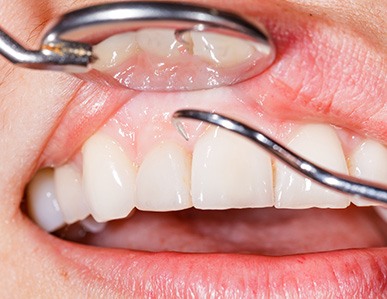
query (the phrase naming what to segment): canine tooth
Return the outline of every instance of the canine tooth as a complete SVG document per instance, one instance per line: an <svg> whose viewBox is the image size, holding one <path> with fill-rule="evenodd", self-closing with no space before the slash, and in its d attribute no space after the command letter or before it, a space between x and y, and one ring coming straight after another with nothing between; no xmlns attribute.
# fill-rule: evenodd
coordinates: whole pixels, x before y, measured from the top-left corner
<svg viewBox="0 0 387 299"><path fill-rule="evenodd" d="M137 33L131 32L124 32L126 33L117 34L112 36L101 42L93 47L93 53L97 56L97 60L94 62L93 67L98 70L102 71L113 67L121 64L130 57L134 55L138 50L138 45L135 37Z"/></svg>
<svg viewBox="0 0 387 299"><path fill-rule="evenodd" d="M181 44L176 40L174 30L168 29L143 29L138 31L136 37L139 47L143 50L150 53L163 57L163 56L168 57L179 56L178 46Z"/></svg>
<svg viewBox="0 0 387 299"><path fill-rule="evenodd" d="M54 231L65 225L64 219L55 193L54 178L53 169L43 169L38 172L29 184L27 190L27 208L30 216L40 227L49 232Z"/></svg>
<svg viewBox="0 0 387 299"><path fill-rule="evenodd" d="M281 208L307 208L312 207L329 208L344 208L349 205L349 201L348 197L320 186L316 183L304 178L280 162L275 161L276 169L275 187L276 201L275 206ZM302 127L298 133L288 144L289 148L314 163L327 169L345 174L348 174L346 163L340 141L334 129L328 125L316 124L309 124Z"/></svg>
<svg viewBox="0 0 387 299"><path fill-rule="evenodd" d="M141 210L163 211L174 210L181 210L192 206L190 195L190 157L181 147L173 143L165 143L159 145L146 155L144 160L141 165L137 177L137 188L136 207Z"/></svg>
<svg viewBox="0 0 387 299"><path fill-rule="evenodd" d="M136 170L133 164L126 155L118 143L102 133L97 133L87 140L82 149L83 157L83 184L86 196L92 216L96 221L101 222L126 217L134 207L135 183Z"/></svg>
<svg viewBox="0 0 387 299"><path fill-rule="evenodd" d="M272 184L272 170L270 157L255 145L247 141L243 138L225 130L211 128L208 132L197 141L194 149L192 163L192 198L194 207L202 209L220 209L254 207L265 207L273 205Z"/></svg>
<svg viewBox="0 0 387 299"><path fill-rule="evenodd" d="M248 60L254 53L256 51L252 44L239 38L227 36L209 32L191 32L191 37L193 45L193 54L198 56L209 63L226 67L230 67L238 65Z"/></svg>
<svg viewBox="0 0 387 299"><path fill-rule="evenodd" d="M367 140L357 147L350 157L349 160L350 167L349 168L351 175L364 179L385 185L387 185L387 150L384 146L379 143L371 140ZM358 206L366 206L379 205L373 202L362 199L355 198L351 201Z"/></svg>
<svg viewBox="0 0 387 299"><path fill-rule="evenodd" d="M85 218L89 215L89 210L86 201L82 186L81 175L78 171L75 170L73 166L69 165L63 165L63 166L55 168L54 175L55 188L58 202L64 217L64 219L67 224L71 224L77 221L81 220Z"/></svg>

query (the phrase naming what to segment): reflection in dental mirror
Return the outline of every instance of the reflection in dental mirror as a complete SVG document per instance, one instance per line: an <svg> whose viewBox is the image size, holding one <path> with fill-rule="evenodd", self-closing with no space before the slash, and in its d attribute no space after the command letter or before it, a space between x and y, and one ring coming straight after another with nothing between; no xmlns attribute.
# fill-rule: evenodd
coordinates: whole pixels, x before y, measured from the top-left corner
<svg viewBox="0 0 387 299"><path fill-rule="evenodd" d="M219 33L203 31L185 31L179 32L173 29L163 28L148 28L135 31L126 32L113 35L93 46L93 52L97 59L91 67L103 74L108 78L113 78L126 87L138 90L165 91L206 89L227 85L231 85L240 82L257 75L269 66L273 62L274 52L270 45Z"/></svg>
<svg viewBox="0 0 387 299"><path fill-rule="evenodd" d="M99 72L108 83L117 81L125 87L137 90L164 91L173 91L206 89L238 83L258 75L273 63L275 56L275 48L262 25L254 24L235 14L208 7L170 2L148 2L119 2L92 6L70 12L60 17L47 28L38 51L26 49L0 28L0 54L13 63L27 68L62 71L82 74L91 70Z"/></svg>

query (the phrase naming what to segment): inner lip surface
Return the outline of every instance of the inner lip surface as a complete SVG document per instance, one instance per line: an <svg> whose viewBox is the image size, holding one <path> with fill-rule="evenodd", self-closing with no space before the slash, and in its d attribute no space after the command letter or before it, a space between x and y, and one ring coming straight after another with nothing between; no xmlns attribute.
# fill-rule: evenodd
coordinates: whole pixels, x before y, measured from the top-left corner
<svg viewBox="0 0 387 299"><path fill-rule="evenodd" d="M359 208L352 206L346 209L331 210L327 209L319 209L295 210L268 208L216 211L207 211L192 209L175 212L148 212L136 211L128 218L107 222L105 227L101 232L89 233L78 224L71 225L54 233L59 237L92 246L116 248L154 252L162 252L166 251L192 253L237 253L272 256L281 256L357 248L383 247L387 245L387 225L376 214L372 208Z"/></svg>

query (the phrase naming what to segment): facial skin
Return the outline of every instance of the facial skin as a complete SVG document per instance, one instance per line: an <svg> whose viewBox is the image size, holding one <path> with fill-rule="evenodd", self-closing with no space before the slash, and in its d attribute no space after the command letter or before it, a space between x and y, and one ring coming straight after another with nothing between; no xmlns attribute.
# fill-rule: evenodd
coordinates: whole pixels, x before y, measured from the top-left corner
<svg viewBox="0 0 387 299"><path fill-rule="evenodd" d="M90 297L128 294L129 298L135 294L130 285L119 284L117 290L103 287L104 283L103 274L94 276L94 280L101 284L91 283L87 277L95 263L90 259L89 264L90 268L82 273L69 256L53 254L56 247L50 244L56 237L49 236L34 225L19 209L25 187L37 169L59 160L64 157L51 158L55 153L56 143L51 140L53 135L60 141L56 128L60 127L64 120L71 122L70 118L62 118L67 109L72 109L81 103L78 95L88 91L88 97L100 97L102 104L95 109L93 115L84 115L84 122L93 117L93 125L85 126L79 138L84 140L108 118L107 110L115 111L118 107L111 107L108 102L109 97L113 92L107 88L95 90L85 90L85 83L80 79L64 73L34 71L16 67L0 56L0 177L0 234L0 272L1 282L0 297L37 297L51 297L57 295L70 298L82 294ZM290 28L302 29L304 25L316 28L334 27L338 35L331 38L349 38L348 47L353 47L355 52L361 49L375 59L374 77L360 76L368 71L361 67L354 67L356 77L360 85L379 85L385 82L386 69L383 63L387 54L385 13L387 9L386 0L374 0L369 2L357 1L324 0L316 1L288 1L284 0L272 1L249 0L243 1L215 1L201 1L207 5L235 11L252 19L261 19L271 31L283 36L279 40L292 33L276 28L276 18L290 22ZM52 18L74 9L107 1L78 1L58 0L34 1L20 0L14 1L0 0L0 25L28 48L36 48L39 43L39 36L45 25ZM363 133L377 139L383 144L387 144L387 124L386 95L383 89L373 96L375 102L365 125L355 128ZM122 100L132 94L129 90L119 95ZM281 56L275 64L280 65ZM91 111L94 103L89 103ZM384 262L387 255L384 250ZM355 47L356 43L360 44L359 48Z"/></svg>

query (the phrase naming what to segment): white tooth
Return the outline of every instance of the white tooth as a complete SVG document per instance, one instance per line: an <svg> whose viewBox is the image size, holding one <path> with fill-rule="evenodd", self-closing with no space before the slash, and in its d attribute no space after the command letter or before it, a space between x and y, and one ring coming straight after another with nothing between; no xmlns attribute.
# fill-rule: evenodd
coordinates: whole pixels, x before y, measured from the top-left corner
<svg viewBox="0 0 387 299"><path fill-rule="evenodd" d="M217 128L215 129L211 128L207 133L198 140L193 151L192 166L192 198L194 207L202 209L220 209L254 207L265 207L273 205L272 184L272 170L270 157L255 145L247 141L242 137L230 132Z"/></svg>
<svg viewBox="0 0 387 299"><path fill-rule="evenodd" d="M350 165L349 169L351 175L377 183L379 183L383 185L387 185L387 149L382 145L377 142L371 140L367 140L358 147L352 154L349 159L349 163ZM376 203L372 202L365 199L359 199L355 198L351 201L358 206L364 206L379 205Z"/></svg>
<svg viewBox="0 0 387 299"><path fill-rule="evenodd" d="M63 216L56 198L53 174L53 169L43 169L37 173L28 186L27 191L27 208L30 216L40 227L49 232L54 231L65 225Z"/></svg>
<svg viewBox="0 0 387 299"><path fill-rule="evenodd" d="M281 208L307 208L312 207L329 208L344 208L349 205L349 201L348 197L320 186L308 179L304 178L280 162L276 161L276 178L274 182L275 186L276 200L275 206ZM346 162L340 141L334 129L330 125L314 124L310 124L302 127L294 138L288 144L289 148L305 158L318 165L333 171L345 174L348 174Z"/></svg>
<svg viewBox="0 0 387 299"><path fill-rule="evenodd" d="M83 157L83 184L85 193L91 213L94 219L99 222L104 222L109 220L123 218L127 216L134 207L135 183L136 170L133 164L126 155L118 143L102 133L97 133L87 140L82 149Z"/></svg>
<svg viewBox="0 0 387 299"><path fill-rule="evenodd" d="M176 144L170 143L165 143L158 146L147 154L139 169L136 186L137 190L136 207L141 210L163 211L174 210L181 210L192 206L190 195L190 157L181 147Z"/></svg>
<svg viewBox="0 0 387 299"><path fill-rule="evenodd" d="M179 55L178 47L180 43L176 41L174 30L168 29L143 29L138 31L136 37L139 47L143 50L149 53L162 57L173 57Z"/></svg>
<svg viewBox="0 0 387 299"><path fill-rule="evenodd" d="M98 59L92 64L95 69L103 71L113 67L118 66L131 57L138 51L138 46L135 38L136 34L135 32L124 32L126 33L117 34L112 36L101 42L93 47L93 52Z"/></svg>
<svg viewBox="0 0 387 299"><path fill-rule="evenodd" d="M89 211L85 196L83 191L81 177L80 173L76 171L74 167L70 165L64 165L55 169L54 174L55 188L58 202L64 217L65 223L71 224L77 221L81 220L85 218L89 215Z"/></svg>
<svg viewBox="0 0 387 299"><path fill-rule="evenodd" d="M216 33L204 32L191 32L191 37L193 45L193 54L212 64L226 67L230 67L238 65L248 60L256 51L252 44L239 38L222 35Z"/></svg>

